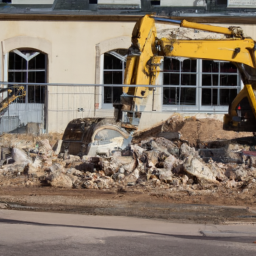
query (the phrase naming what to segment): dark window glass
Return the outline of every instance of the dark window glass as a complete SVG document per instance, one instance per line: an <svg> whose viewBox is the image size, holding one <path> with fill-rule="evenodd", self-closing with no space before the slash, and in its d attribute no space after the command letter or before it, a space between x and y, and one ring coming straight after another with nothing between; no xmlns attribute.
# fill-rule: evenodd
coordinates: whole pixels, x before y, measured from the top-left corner
<svg viewBox="0 0 256 256"><path fill-rule="evenodd" d="M41 69L46 70L46 57L42 52L33 58L29 61L21 57L17 53L9 52L9 65L8 80L9 82L18 83L46 83L46 71L35 71ZM25 86L27 97L28 103L44 103L45 97L45 86L36 86L29 85ZM25 102L25 97L23 98L18 98L15 102ZM25 54L28 53L33 54L33 51L20 51ZM22 69L27 72L16 72Z"/></svg>
<svg viewBox="0 0 256 256"><path fill-rule="evenodd" d="M203 72L212 73L219 72L219 62L216 62L208 60L203 60L202 63L202 70Z"/></svg>
<svg viewBox="0 0 256 256"><path fill-rule="evenodd" d="M179 79L180 81L180 76L179 74L175 74L165 73L164 76L164 84L167 85L178 85L180 84Z"/></svg>
<svg viewBox="0 0 256 256"><path fill-rule="evenodd" d="M12 70L26 70L27 68L27 63L25 59L16 54L12 52L10 52L9 55L9 69Z"/></svg>
<svg viewBox="0 0 256 256"><path fill-rule="evenodd" d="M180 105L196 105L196 89L192 88L181 88L180 103Z"/></svg>
<svg viewBox="0 0 256 256"><path fill-rule="evenodd" d="M40 54L38 55L29 61L29 67L30 71L32 69L45 69L46 65L45 66L46 59L45 61L46 56L44 54Z"/></svg>
<svg viewBox="0 0 256 256"><path fill-rule="evenodd" d="M176 59L170 58L164 58L164 71L168 72L171 71L180 71L180 61Z"/></svg>
<svg viewBox="0 0 256 256"><path fill-rule="evenodd" d="M104 69L122 69L122 61L119 59L111 55L112 54L105 53L104 56Z"/></svg>
<svg viewBox="0 0 256 256"><path fill-rule="evenodd" d="M221 89L220 92L220 105L229 105L233 101L237 94L237 89Z"/></svg>
<svg viewBox="0 0 256 256"><path fill-rule="evenodd" d="M182 63L181 61L182 71L185 72L196 72L197 68L197 61L195 60L188 59L184 60Z"/></svg>
<svg viewBox="0 0 256 256"><path fill-rule="evenodd" d="M217 86L218 84L218 75L202 75L202 86Z"/></svg>
<svg viewBox="0 0 256 256"><path fill-rule="evenodd" d="M97 4L98 2L98 0L89 0L89 4Z"/></svg>
<svg viewBox="0 0 256 256"><path fill-rule="evenodd" d="M218 90L216 89L202 89L202 105L206 105L213 106L217 105L217 98Z"/></svg>
<svg viewBox="0 0 256 256"><path fill-rule="evenodd" d="M235 75L222 75L221 73L220 78L220 85L227 86L237 86L237 76Z"/></svg>
<svg viewBox="0 0 256 256"><path fill-rule="evenodd" d="M181 77L181 84L184 85L196 85L196 75L188 74L182 74Z"/></svg>
<svg viewBox="0 0 256 256"><path fill-rule="evenodd" d="M46 72L28 72L28 82L31 83L44 83L46 82L45 73Z"/></svg>
<svg viewBox="0 0 256 256"><path fill-rule="evenodd" d="M120 96L122 93L122 87L104 87L104 103L120 103Z"/></svg>
<svg viewBox="0 0 256 256"><path fill-rule="evenodd" d="M151 5L160 5L160 0L158 1L151 1Z"/></svg>
<svg viewBox="0 0 256 256"><path fill-rule="evenodd" d="M104 84L122 84L122 71L104 71Z"/></svg>
<svg viewBox="0 0 256 256"><path fill-rule="evenodd" d="M220 62L220 72L223 73L237 73L237 69L235 65L233 63L227 62Z"/></svg>
<svg viewBox="0 0 256 256"><path fill-rule="evenodd" d="M163 90L163 104L166 105L179 105L179 96L180 90L179 92L180 88L178 87L172 88L168 88L164 87Z"/></svg>

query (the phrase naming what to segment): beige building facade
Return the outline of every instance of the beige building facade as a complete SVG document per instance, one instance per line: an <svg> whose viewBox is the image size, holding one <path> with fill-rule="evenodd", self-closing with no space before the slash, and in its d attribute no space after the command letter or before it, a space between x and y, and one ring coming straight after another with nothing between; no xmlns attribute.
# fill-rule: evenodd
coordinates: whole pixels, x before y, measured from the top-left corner
<svg viewBox="0 0 256 256"><path fill-rule="evenodd" d="M65 20L65 17L56 19L52 17L42 17L32 21L24 16L14 20L1 20L0 41L1 45L0 52L0 81L15 82L13 76L17 77L21 74L28 76L28 82L43 82L53 84L67 84L62 86L49 85L45 91L40 91L40 95L44 93L44 101L39 101L32 96L37 94L35 87L31 94L28 90L27 103L36 108L44 104L44 132L63 132L69 121L77 118L96 117L113 117L114 113L112 105L118 89L109 87L103 88L100 84L121 84L124 73L126 57L126 51L131 43L131 34L135 23L138 17L120 20L117 16L112 22L100 18L74 19ZM217 116L221 118L228 108L221 90L217 91L212 87L202 91L202 85L209 77L208 71L204 69L204 60L166 60L162 65L163 73L159 77L157 83L160 87L155 91L154 106L150 98L141 125L141 129L166 119L172 114L177 112L189 115ZM216 73L212 73L211 79L220 79L229 76L230 81L236 80L235 84L229 84L234 87L232 93L236 94L243 86L237 71L225 71L222 63L212 63L220 70ZM177 84L176 89L162 88L161 85L172 84L168 77L189 77L185 85L195 85L194 89L184 87L181 80ZM41 55L45 56L44 66L36 69L29 69L30 63ZM248 25L241 25L246 34L256 39L256 25L250 24ZM18 58L27 63L28 70L18 69ZM166 68L170 62L180 67L174 73ZM30 80L31 73L35 77L40 77L39 73L45 75L45 80ZM203 104L204 92L210 100L212 96L212 104ZM183 64L190 66L186 74L182 73ZM178 28L171 25L163 30ZM230 26L222 22L222 26ZM228 65L226 68L233 68Z"/></svg>

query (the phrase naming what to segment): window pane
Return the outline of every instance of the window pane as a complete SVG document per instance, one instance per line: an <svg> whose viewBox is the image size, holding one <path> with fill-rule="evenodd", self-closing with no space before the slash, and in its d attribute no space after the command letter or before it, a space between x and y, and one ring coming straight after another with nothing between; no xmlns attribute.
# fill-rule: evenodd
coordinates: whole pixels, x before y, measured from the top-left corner
<svg viewBox="0 0 256 256"><path fill-rule="evenodd" d="M166 105L179 105L179 92L180 88L178 87L172 88L168 88L164 87L163 94L163 104Z"/></svg>
<svg viewBox="0 0 256 256"><path fill-rule="evenodd" d="M181 61L182 71L185 72L196 72L197 68L197 61L195 60L189 59L184 60L182 63Z"/></svg>
<svg viewBox="0 0 256 256"><path fill-rule="evenodd" d="M237 73L237 69L235 65L233 63L227 62L220 62L220 72L225 73Z"/></svg>
<svg viewBox="0 0 256 256"><path fill-rule="evenodd" d="M26 60L15 53L14 52L10 52L9 55L9 69L14 70L26 70L27 67L26 66L27 61Z"/></svg>
<svg viewBox="0 0 256 256"><path fill-rule="evenodd" d="M217 98L218 90L216 89L202 89L202 105L206 105L213 106L217 105Z"/></svg>
<svg viewBox="0 0 256 256"><path fill-rule="evenodd" d="M45 69L46 67L46 61L45 54L40 53L40 54L35 57L29 61L29 65L28 69Z"/></svg>
<svg viewBox="0 0 256 256"><path fill-rule="evenodd" d="M104 84L122 84L123 80L122 82L122 71L104 71Z"/></svg>
<svg viewBox="0 0 256 256"><path fill-rule="evenodd" d="M220 75L220 85L227 86L237 86L237 75Z"/></svg>
<svg viewBox="0 0 256 256"><path fill-rule="evenodd" d="M31 83L45 83L46 81L45 72L28 72L28 82Z"/></svg>
<svg viewBox="0 0 256 256"><path fill-rule="evenodd" d="M122 93L122 87L104 87L104 103L120 103L120 97Z"/></svg>
<svg viewBox="0 0 256 256"><path fill-rule="evenodd" d="M192 88L181 88L180 103L180 105L196 105L196 89Z"/></svg>
<svg viewBox="0 0 256 256"><path fill-rule="evenodd" d="M113 87L113 103L119 103L121 102L121 98L120 97L123 91L122 92L122 87Z"/></svg>
<svg viewBox="0 0 256 256"><path fill-rule="evenodd" d="M180 81L180 76L179 74L165 73L164 76L164 84L167 85L180 85L179 79Z"/></svg>
<svg viewBox="0 0 256 256"><path fill-rule="evenodd" d="M202 60L202 71L205 72L210 73L214 73L219 72L219 62L215 62L210 60Z"/></svg>
<svg viewBox="0 0 256 256"><path fill-rule="evenodd" d="M104 56L104 69L122 69L122 61L119 59L111 55L112 54L105 53Z"/></svg>
<svg viewBox="0 0 256 256"><path fill-rule="evenodd" d="M180 61L176 59L168 58L165 57L164 60L164 71L168 72L169 71L180 71Z"/></svg>
<svg viewBox="0 0 256 256"><path fill-rule="evenodd" d="M104 103L112 103L112 102L113 96L112 98L113 87L104 87Z"/></svg>
<svg viewBox="0 0 256 256"><path fill-rule="evenodd" d="M220 104L223 105L229 105L233 101L237 94L237 89L221 89L220 92Z"/></svg>
<svg viewBox="0 0 256 256"><path fill-rule="evenodd" d="M181 77L181 84L184 85L196 85L196 75L188 74L182 74Z"/></svg>
<svg viewBox="0 0 256 256"><path fill-rule="evenodd" d="M43 86L28 86L28 102L31 103L44 103L45 95L45 87Z"/></svg>
<svg viewBox="0 0 256 256"><path fill-rule="evenodd" d="M25 83L26 81L26 72L8 72L8 81L11 82L16 82Z"/></svg>
<svg viewBox="0 0 256 256"><path fill-rule="evenodd" d="M202 75L202 86L215 86L213 85L217 86L218 84L218 75Z"/></svg>

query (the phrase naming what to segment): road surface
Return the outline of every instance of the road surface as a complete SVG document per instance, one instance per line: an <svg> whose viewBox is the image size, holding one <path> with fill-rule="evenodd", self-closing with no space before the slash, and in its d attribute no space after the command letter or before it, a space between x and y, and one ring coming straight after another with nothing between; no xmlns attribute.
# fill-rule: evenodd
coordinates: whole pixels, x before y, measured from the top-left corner
<svg viewBox="0 0 256 256"><path fill-rule="evenodd" d="M205 255L209 256L218 255L223 255L228 256L235 255L244 256L256 255L256 226L249 224L216 225L171 223L166 221L158 221L154 220L124 217L104 216L90 216L86 215L20 211L6 210L0 210L0 256L16 255L38 255L36 256L46 255L50 256L55 255L68 256L72 255L109 256L113 255L132 256L152 255L199 256Z"/></svg>

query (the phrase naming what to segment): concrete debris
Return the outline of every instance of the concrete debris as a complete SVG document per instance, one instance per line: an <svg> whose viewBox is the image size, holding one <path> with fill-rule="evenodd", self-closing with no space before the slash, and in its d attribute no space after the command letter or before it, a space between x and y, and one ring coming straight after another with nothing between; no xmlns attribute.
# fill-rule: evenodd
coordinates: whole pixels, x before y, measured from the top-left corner
<svg viewBox="0 0 256 256"><path fill-rule="evenodd" d="M56 137L53 141L47 138L19 139L15 134L12 140L11 135L6 138L0 137L0 147L11 150L13 162L8 164L2 160L2 166L0 170L0 187L11 186L50 186L58 188L95 189L105 190L122 188L149 190L164 189L172 191L185 191L190 194L208 191L236 190L237 192L247 194L256 188L256 157L252 155L244 155L244 151L256 151L253 142L247 141L243 138L232 138L228 140L202 141L202 135L197 135L196 141L192 136L193 124L196 123L196 128L210 123L206 121L199 122L192 118L188 121L184 121L181 117L176 116L161 125L164 137L159 137L160 132L156 129L155 133L143 133L141 139L136 135L136 140L129 141L125 148L112 147L106 152L100 147L93 153L81 155L81 150L76 154L72 154L67 150L61 152L63 145L62 140ZM181 138L168 136L168 131L178 132L181 128ZM105 134L100 130L101 139ZM202 126L197 132L203 131ZM112 142L117 140L111 138Z"/></svg>

